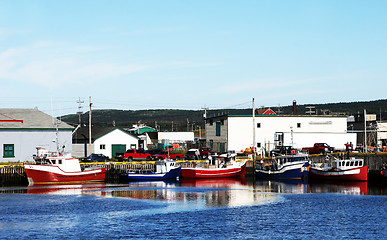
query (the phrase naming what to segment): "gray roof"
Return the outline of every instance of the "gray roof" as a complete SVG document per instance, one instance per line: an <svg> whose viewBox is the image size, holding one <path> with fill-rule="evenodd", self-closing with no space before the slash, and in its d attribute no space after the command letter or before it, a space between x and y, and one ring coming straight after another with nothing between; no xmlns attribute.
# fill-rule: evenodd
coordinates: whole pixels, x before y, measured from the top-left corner
<svg viewBox="0 0 387 240"><path fill-rule="evenodd" d="M49 115L36 109L4 109L0 108L0 129L56 129L55 122L56 118ZM59 121L58 128L61 129L73 129L72 126L64 122Z"/></svg>

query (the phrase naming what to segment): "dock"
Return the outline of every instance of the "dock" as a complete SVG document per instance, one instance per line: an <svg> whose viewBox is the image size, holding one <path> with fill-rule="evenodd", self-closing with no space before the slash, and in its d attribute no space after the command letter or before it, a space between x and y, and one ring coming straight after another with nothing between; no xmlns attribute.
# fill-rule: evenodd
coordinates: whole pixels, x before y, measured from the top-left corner
<svg viewBox="0 0 387 240"><path fill-rule="evenodd" d="M149 172L155 169L155 161L142 161L120 162L115 162L110 162L81 163L81 168L86 168L91 166L96 167L106 167L106 178L105 182L114 183L119 182L120 174L128 172L128 171ZM8 164L0 165L0 186L27 186L28 183L23 163L16 163L14 164ZM382 167L387 165L387 153L351 153L350 157L363 158L365 165L369 167L369 178L379 175L379 173ZM205 160L181 160L176 162L182 165L182 167L192 167L195 165L203 166L209 163ZM246 176L254 176L253 162L252 159L247 159ZM311 155L309 159L313 162L320 162L322 161L327 157L324 155ZM259 160L264 158L260 158Z"/></svg>

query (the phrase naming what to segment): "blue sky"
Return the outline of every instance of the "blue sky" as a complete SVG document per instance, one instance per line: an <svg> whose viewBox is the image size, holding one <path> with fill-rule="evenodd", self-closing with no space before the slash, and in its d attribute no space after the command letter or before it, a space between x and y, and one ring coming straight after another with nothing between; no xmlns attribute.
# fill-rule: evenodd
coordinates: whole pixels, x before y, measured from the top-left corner
<svg viewBox="0 0 387 240"><path fill-rule="evenodd" d="M324 0L318 1L211 0L141 1L97 1L26 1L0 0L0 108L37 108L55 116L78 112L78 98L85 102L83 110L87 112L89 96L92 97L94 109L190 109L199 110L205 106L210 109L251 107L251 101L254 97L256 106L290 106L295 99L298 104L309 104L376 100L386 99L387 57L387 1Z"/></svg>

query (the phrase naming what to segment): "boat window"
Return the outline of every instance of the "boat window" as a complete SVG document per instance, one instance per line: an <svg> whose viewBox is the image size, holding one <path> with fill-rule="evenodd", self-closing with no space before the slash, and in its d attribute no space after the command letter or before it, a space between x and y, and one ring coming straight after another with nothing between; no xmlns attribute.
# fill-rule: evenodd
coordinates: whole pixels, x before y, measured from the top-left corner
<svg viewBox="0 0 387 240"><path fill-rule="evenodd" d="M338 162L338 167L341 167L341 162Z"/></svg>
<svg viewBox="0 0 387 240"><path fill-rule="evenodd" d="M58 164L62 164L62 160L58 160Z"/></svg>
<svg viewBox="0 0 387 240"><path fill-rule="evenodd" d="M359 166L363 166L363 161L360 161L359 164Z"/></svg>
<svg viewBox="0 0 387 240"><path fill-rule="evenodd" d="M52 160L52 164L56 164L56 160Z"/></svg>
<svg viewBox="0 0 387 240"><path fill-rule="evenodd" d="M354 166L358 166L358 161L355 161L354 164Z"/></svg>
<svg viewBox="0 0 387 240"><path fill-rule="evenodd" d="M350 164L348 160L346 163L346 166L350 166L348 165Z"/></svg>
<svg viewBox="0 0 387 240"><path fill-rule="evenodd" d="M353 166L354 165L354 161L351 161L350 166Z"/></svg>

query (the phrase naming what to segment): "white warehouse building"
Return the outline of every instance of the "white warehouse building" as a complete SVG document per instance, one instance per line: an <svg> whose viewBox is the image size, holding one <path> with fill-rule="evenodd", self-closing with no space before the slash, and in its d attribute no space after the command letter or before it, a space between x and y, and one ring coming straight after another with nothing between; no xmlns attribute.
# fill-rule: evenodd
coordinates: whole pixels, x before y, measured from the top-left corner
<svg viewBox="0 0 387 240"><path fill-rule="evenodd" d="M254 118L250 115L224 115L206 119L206 132L208 145L215 151L234 151L239 152L244 150L253 146L253 131L255 127L255 140L258 150L269 152L273 148L278 145L292 146L299 149L303 147L310 147L319 142L328 144L337 149L344 149L346 143L352 142L356 147L356 133L347 133L347 117L341 116L292 115L259 115Z"/></svg>
<svg viewBox="0 0 387 240"><path fill-rule="evenodd" d="M33 161L33 155L37 153L37 147L41 147L46 149L50 152L56 152L59 146L61 151L70 152L72 151L72 132L74 128L68 124L60 121L55 118L36 109L0 109L0 162L20 162Z"/></svg>

